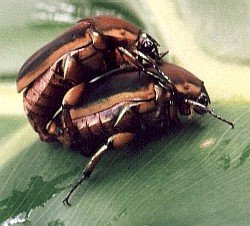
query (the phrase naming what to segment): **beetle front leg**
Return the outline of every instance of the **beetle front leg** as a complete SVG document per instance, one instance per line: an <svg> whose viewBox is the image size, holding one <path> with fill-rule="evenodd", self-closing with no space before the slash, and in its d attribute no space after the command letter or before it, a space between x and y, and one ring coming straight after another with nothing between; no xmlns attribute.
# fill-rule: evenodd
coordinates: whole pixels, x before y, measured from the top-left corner
<svg viewBox="0 0 250 226"><path fill-rule="evenodd" d="M173 83L167 74L162 71L158 65L159 63L147 56L140 51L136 49L131 49L129 50L125 48L120 46L119 48L118 46L118 50L123 56L126 60L128 62L133 66L144 72L155 79L157 79L160 85L164 88L169 89L169 85L173 86ZM153 72L148 70L146 65L149 65L155 69L157 73Z"/></svg>
<svg viewBox="0 0 250 226"><path fill-rule="evenodd" d="M85 179L89 177L98 163L103 155L108 151L112 149L118 149L123 147L129 143L131 142L135 135L135 134L127 132L123 133L119 133L112 136L108 139L106 144L101 147L92 157L84 169L80 178L73 186L63 201L63 203L68 205L69 207L70 205L69 200L71 196L73 193L77 188Z"/></svg>

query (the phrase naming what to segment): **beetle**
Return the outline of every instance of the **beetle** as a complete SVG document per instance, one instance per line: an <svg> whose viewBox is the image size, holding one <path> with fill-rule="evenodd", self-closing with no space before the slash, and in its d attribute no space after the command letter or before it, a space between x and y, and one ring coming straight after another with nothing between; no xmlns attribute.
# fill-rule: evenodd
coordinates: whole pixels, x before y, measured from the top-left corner
<svg viewBox="0 0 250 226"><path fill-rule="evenodd" d="M150 76L139 70L124 71L113 75L115 79L111 76L105 78L104 80L91 84L88 88L93 91L86 101L83 93L79 90L79 100L73 99L72 104L65 115L62 111L51 121L48 131L59 141L65 145L78 149L84 156L92 156L84 170L81 177L72 188L64 200L65 204L70 205L69 198L74 191L82 182L85 178L89 177L99 160L108 150L121 148L133 140L135 136L150 130L165 130L178 121L178 113L182 115L191 115L193 110L199 114L210 113L215 117L227 123L233 127L233 123L216 114L208 107L210 99L203 82L191 73L182 68L172 64L164 63L161 67L162 71L167 74L173 83L167 88L162 87ZM104 144L98 149L96 149L96 144Z"/></svg>
<svg viewBox="0 0 250 226"><path fill-rule="evenodd" d="M158 67L164 54L159 53L159 45L156 40L146 33L141 32L141 30L132 24L122 19L110 16L94 16L81 20L58 37L33 54L24 64L20 69L17 80L17 91L20 92L25 89L23 96L24 109L34 130L39 133L41 140L45 141L49 141L53 140L47 132L47 123L52 119L56 112L63 104L63 99L66 93L72 88L81 83L84 85L90 80L106 72L114 70L125 64L128 64L141 70L145 70L145 62L158 69L159 81L163 81L167 80L171 82L168 77L161 72Z"/></svg>

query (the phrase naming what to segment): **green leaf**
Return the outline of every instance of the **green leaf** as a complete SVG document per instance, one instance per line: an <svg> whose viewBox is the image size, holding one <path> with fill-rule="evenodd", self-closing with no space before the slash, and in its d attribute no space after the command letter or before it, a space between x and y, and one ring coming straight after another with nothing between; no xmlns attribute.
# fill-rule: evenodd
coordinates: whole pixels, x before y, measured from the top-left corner
<svg viewBox="0 0 250 226"><path fill-rule="evenodd" d="M248 225L250 221L249 213L250 159L249 121L250 111L249 70L248 50L244 45L248 42L247 23L243 21L248 2L243 0L231 3L225 0L212 2L190 1L129 1L123 2L77 1L56 2L48 0L37 3L31 2L22 3L15 1L0 3L5 11L0 14L2 35L0 39L2 46L1 58L4 63L0 67L0 145L0 223L4 225L20 224L25 225ZM179 125L169 129L166 134L153 136L147 139L142 138L122 150L109 152L101 161L89 179L85 181L73 195L71 207L64 206L62 202L71 186L79 177L88 160L57 143L51 144L41 142L29 124L22 109L21 94L16 94L15 75L23 62L38 48L50 40L79 18L99 13L114 14L128 19L143 28L160 42L162 49L169 48L170 54L166 59L174 62L186 68L204 80L212 101L212 105L218 113L236 124L235 130L208 115L202 117L196 115L191 122L183 117ZM232 10L232 3L238 11ZM66 22L59 18L69 18Z"/></svg>
<svg viewBox="0 0 250 226"><path fill-rule="evenodd" d="M62 202L69 188L68 186L76 180L87 161L78 154L71 152L57 144L50 144L42 143L31 134L33 139L26 141L26 147L20 150L20 143L9 137L9 146L19 151L14 157L13 153L11 158L1 164L1 181L0 222L18 216L26 222L30 222L34 225L44 225L58 221L67 225L96 225L161 225L167 222L171 225L216 224L226 225L234 221L241 225L249 222L249 203L250 195L249 190L250 180L248 172L250 168L249 159L250 152L249 133L249 124L250 106L234 105L215 105L216 109L236 123L236 129L232 129L223 123L208 116L195 118L192 122L184 120L180 125L161 136L157 136L147 142L131 145L125 149L111 152L105 156L89 179L79 187L72 199L72 207L63 206ZM27 138L20 128L15 132ZM21 127L27 133L34 133L27 130L27 124ZM5 147L2 151L6 152L9 148Z"/></svg>

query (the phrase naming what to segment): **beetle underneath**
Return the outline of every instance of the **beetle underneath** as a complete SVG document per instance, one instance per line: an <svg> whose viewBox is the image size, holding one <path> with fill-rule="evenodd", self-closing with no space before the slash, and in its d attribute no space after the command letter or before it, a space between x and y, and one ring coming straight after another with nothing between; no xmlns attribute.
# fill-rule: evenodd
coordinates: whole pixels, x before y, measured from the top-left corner
<svg viewBox="0 0 250 226"><path fill-rule="evenodd" d="M232 123L214 113L208 106L210 102L209 97L202 81L189 72L182 68L172 64L165 63L160 67L164 73L168 74L173 84L167 88L162 87L150 76L141 71L136 70L124 71L113 75L115 79L111 76L107 77L99 82L90 84L89 89L94 90L87 100L84 98L84 94L81 90L81 85L73 97L78 96L79 98L71 101L69 106L57 115L51 123L49 127L49 132L58 140L64 144L78 150L85 156L92 156L89 162L85 168L80 179L72 188L63 202L70 205L69 198L76 188L81 184L83 180L89 177L96 165L104 154L111 149L119 149L132 141L136 136L149 130L167 130L172 125L178 122L178 114L185 115L191 115L193 110L199 114L203 114L208 113L234 127ZM105 144L95 151L97 147L89 148L93 144L101 144ZM147 72L155 72L151 67ZM87 145L88 149L83 147Z"/></svg>

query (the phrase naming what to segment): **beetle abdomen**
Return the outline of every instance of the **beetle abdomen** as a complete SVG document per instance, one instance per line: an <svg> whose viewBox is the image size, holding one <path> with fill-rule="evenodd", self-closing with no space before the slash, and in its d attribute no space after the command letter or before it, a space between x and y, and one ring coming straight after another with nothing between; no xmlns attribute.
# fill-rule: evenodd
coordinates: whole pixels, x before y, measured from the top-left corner
<svg viewBox="0 0 250 226"><path fill-rule="evenodd" d="M98 141L105 140L111 136L118 133L125 132L138 132L140 129L140 120L138 119L138 115L128 111L122 117L121 121L118 121L120 113L124 110L124 107L135 104L132 102L122 102L102 111L97 112L93 114L74 119L72 121L74 126L78 132L80 139L86 142L91 142L93 141L99 143ZM137 103L139 107L140 102Z"/></svg>
<svg viewBox="0 0 250 226"><path fill-rule="evenodd" d="M82 137L87 138L95 137L100 136L109 136L109 135L114 133L114 129L113 129L115 122L115 120L118 116L122 106L122 103L116 105L112 107L96 113L72 120L74 125L77 129Z"/></svg>
<svg viewBox="0 0 250 226"><path fill-rule="evenodd" d="M60 106L63 98L63 94L68 90L70 85L65 83L61 76L52 70L48 70L44 75L39 78L32 84L30 88L25 91L23 98L25 112L30 120L32 125L36 132L40 129L44 129L56 111Z"/></svg>

